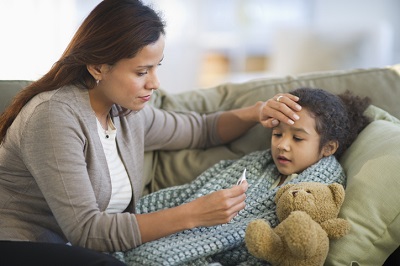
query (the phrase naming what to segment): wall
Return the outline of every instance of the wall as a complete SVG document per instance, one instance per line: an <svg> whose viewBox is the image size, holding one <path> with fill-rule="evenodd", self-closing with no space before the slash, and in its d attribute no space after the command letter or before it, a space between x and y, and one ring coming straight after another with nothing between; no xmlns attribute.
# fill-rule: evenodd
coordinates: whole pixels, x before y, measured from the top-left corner
<svg viewBox="0 0 400 266"><path fill-rule="evenodd" d="M400 1L394 0L246 0L143 0L162 12L167 22L167 41L164 61L159 73L163 88L172 92L179 92L192 89L211 86L228 81L240 82L248 79L276 75L294 74L304 71L314 71L335 68L345 68L383 66L400 62L400 21L397 14L400 9ZM2 37L0 45L0 79L36 79L45 73L59 57L82 20L100 0L13 0L0 0L0 33Z"/></svg>

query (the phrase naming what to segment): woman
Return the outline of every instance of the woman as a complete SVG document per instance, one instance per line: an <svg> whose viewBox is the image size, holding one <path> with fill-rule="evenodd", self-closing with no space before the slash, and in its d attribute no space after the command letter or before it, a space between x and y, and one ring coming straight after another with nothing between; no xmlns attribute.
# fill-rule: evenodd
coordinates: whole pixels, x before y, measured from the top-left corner
<svg viewBox="0 0 400 266"><path fill-rule="evenodd" d="M164 23L154 11L137 0L105 0L100 3L83 22L64 53L48 73L19 93L0 118L0 217L0 239L38 242L67 243L99 251L119 251L133 248L143 243L186 229L202 226L210 226L228 222L243 208L247 183L212 193L177 207L148 214L134 214L134 207L141 195L144 151L158 149L202 148L229 142L240 136L259 122L268 127L276 126L280 121L291 124L299 118L295 111L302 109L296 102L298 98L289 94L284 94L266 102L258 102L246 108L208 115L191 114L179 114L156 109L146 104L159 86L156 71L163 58L165 36Z"/></svg>

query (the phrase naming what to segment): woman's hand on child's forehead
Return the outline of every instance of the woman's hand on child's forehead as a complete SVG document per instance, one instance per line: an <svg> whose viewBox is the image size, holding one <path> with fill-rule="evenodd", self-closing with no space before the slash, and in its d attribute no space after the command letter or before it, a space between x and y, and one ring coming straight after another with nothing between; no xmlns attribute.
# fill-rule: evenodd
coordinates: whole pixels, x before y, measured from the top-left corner
<svg viewBox="0 0 400 266"><path fill-rule="evenodd" d="M288 93L280 93L265 102L264 103L260 111L260 122L264 127L271 128L277 126L281 122L292 125L299 119L297 112L301 110L301 106L296 102L300 99L298 97Z"/></svg>

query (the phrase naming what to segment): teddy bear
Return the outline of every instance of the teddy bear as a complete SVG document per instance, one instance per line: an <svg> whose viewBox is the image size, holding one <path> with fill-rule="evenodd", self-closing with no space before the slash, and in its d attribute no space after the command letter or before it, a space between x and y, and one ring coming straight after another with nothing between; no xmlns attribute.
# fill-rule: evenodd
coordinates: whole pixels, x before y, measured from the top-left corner
<svg viewBox="0 0 400 266"><path fill-rule="evenodd" d="M343 186L337 183L330 184L328 185L316 182L301 182L296 184L288 184L281 187L277 192L275 197L276 211L279 223L275 228L271 228L269 224L263 219L257 219L250 222L246 229L245 238L245 243L248 250L253 256L266 261L274 265L294 265L298 266L307 265L323 265L329 249L329 239L337 239L347 234L350 229L350 223L346 220L337 217L345 196L345 191Z"/></svg>

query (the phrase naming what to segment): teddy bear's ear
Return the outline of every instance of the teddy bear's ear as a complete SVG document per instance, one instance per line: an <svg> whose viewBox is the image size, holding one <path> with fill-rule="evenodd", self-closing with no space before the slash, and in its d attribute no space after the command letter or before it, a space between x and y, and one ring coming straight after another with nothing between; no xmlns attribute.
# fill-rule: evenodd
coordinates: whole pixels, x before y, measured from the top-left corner
<svg viewBox="0 0 400 266"><path fill-rule="evenodd" d="M334 201L336 205L336 206L340 208L344 200L345 196L345 192L344 188L341 184L335 183L331 183L333 184L329 184L328 186L330 189L332 193Z"/></svg>
<svg viewBox="0 0 400 266"><path fill-rule="evenodd" d="M275 203L277 203L279 199L285 191L286 191L290 188L294 186L294 184L287 184L285 185L278 189L278 190L275 196Z"/></svg>

